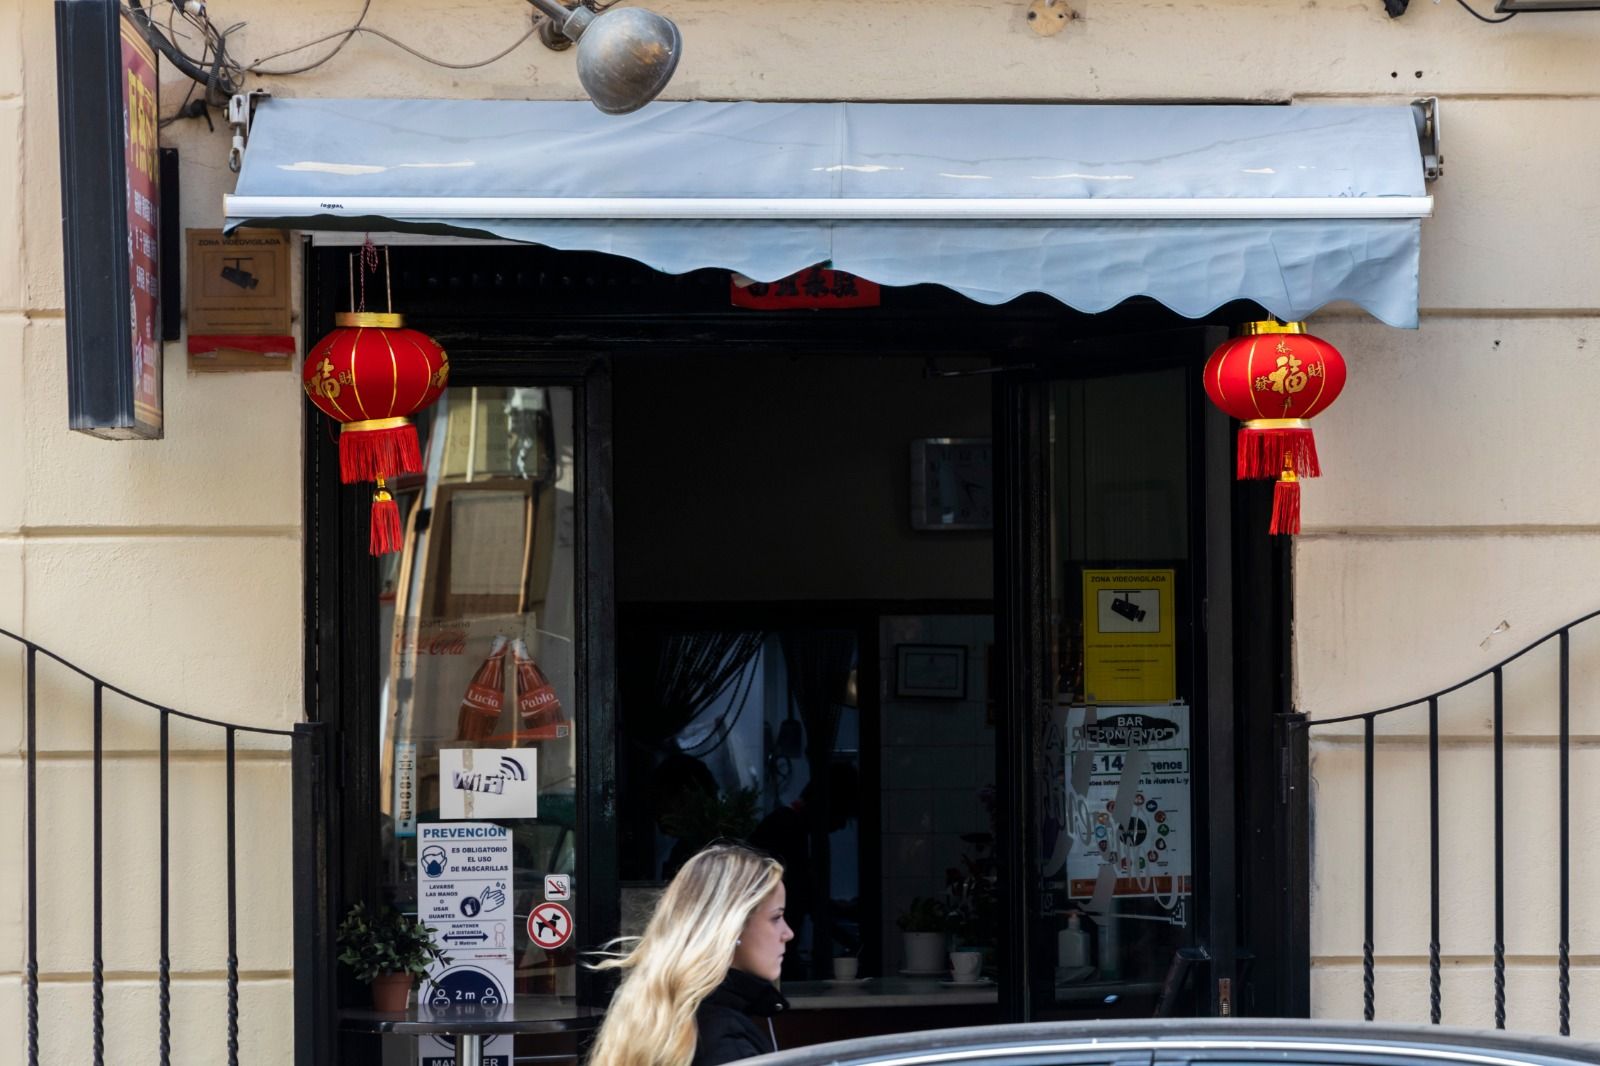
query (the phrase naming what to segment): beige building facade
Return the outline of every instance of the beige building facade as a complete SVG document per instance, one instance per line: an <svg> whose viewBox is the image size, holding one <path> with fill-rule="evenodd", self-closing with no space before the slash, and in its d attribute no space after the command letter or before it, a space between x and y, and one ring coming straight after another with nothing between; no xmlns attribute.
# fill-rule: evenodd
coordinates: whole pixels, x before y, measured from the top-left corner
<svg viewBox="0 0 1600 1066"><path fill-rule="evenodd" d="M1394 20L1377 0L1208 0L1179 4L1075 0L1064 33L1034 33L1026 3L779 2L739 9L706 0L660 0L684 33L684 60L664 99L1085 102L1249 102L1315 106L1440 98L1445 166L1423 234L1419 330L1394 330L1355 310L1325 309L1311 327L1346 353L1351 382L1340 404L1316 423L1326 476L1305 488L1305 528L1293 550L1295 709L1317 719L1365 711L1459 682L1600 604L1592 576L1600 569L1599 450L1589 414L1600 325L1600 13L1528 14L1502 25L1482 25L1454 2L1416 1ZM0 625L161 706L286 730L304 716L303 399L296 373L192 373L181 342L166 345L164 439L154 442L105 442L68 431L53 10L48 0L0 0L0 531ZM90 1062L89 685L47 663L38 674L40 1024L46 1063ZM155 731L153 712L111 697L106 706L106 1039L118 1063L156 1062ZM215 1063L225 1027L224 862L206 850L220 839L223 770L216 728L172 725L173 1063ZM1555 732L1550 674L1508 677L1509 710L1508 1023L1515 1029L1555 1030ZM242 1062L289 1063L293 984L289 766L282 744L243 738L239 760ZM1483 1026L1492 1016L1491 737L1481 686L1444 703L1444 1020ZM1376 962L1379 1018L1428 1018L1426 722L1413 715L1381 727ZM1362 1015L1362 777L1359 733L1326 731L1312 737L1311 1000L1315 1017ZM357 35L314 71L249 80L279 97L579 98L572 57L527 41L490 65L458 70L431 65L374 36ZM0 1064L26 1063L23 656L0 645L0 893ZM453 64L486 59L529 30L531 9L518 0L381 0L364 24ZM229 42L246 62L347 28L362 4L214 0L213 21L246 24ZM217 227L232 183L225 121L169 123L160 141L180 151L182 225ZM1600 912L1578 891L1571 932L1574 1003L1595 1002ZM1573 748L1574 842L1593 832L1594 747ZM1594 692L1600 671L1581 638L1574 645L1574 693ZM163 66L162 114L172 115L190 84ZM305 65L327 53L334 41L270 60L272 68ZM1573 844L1573 885L1591 884L1592 850ZM1594 739L1594 705L1574 712L1573 736ZM1574 1032L1600 1035L1600 1019L1578 1010Z"/></svg>

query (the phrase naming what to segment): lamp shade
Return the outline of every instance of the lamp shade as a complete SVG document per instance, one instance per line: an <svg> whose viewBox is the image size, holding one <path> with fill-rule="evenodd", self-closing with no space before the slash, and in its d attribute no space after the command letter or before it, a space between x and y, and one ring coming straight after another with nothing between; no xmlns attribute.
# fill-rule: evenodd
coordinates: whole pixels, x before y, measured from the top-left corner
<svg viewBox="0 0 1600 1066"><path fill-rule="evenodd" d="M670 19L645 9L619 8L605 11L583 27L577 49L577 75L584 90L599 110L611 114L631 113L657 97L673 76L682 51L682 39L678 28Z"/></svg>

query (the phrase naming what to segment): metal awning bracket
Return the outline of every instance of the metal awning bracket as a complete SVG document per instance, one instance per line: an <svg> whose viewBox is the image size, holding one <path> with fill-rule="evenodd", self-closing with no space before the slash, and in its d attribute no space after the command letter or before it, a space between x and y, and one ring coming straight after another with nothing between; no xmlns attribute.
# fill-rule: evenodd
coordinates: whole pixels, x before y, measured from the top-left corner
<svg viewBox="0 0 1600 1066"><path fill-rule="evenodd" d="M259 89L244 93L233 94L228 103L228 121L232 131L232 142L229 154L229 169L235 173L239 172L256 108L261 100L271 96L270 90Z"/></svg>
<svg viewBox="0 0 1600 1066"><path fill-rule="evenodd" d="M1416 121L1420 148L1422 156L1425 180L1429 182L1435 181L1442 175L1443 165L1440 130L1439 101L1437 96L1415 99L1411 104Z"/></svg>

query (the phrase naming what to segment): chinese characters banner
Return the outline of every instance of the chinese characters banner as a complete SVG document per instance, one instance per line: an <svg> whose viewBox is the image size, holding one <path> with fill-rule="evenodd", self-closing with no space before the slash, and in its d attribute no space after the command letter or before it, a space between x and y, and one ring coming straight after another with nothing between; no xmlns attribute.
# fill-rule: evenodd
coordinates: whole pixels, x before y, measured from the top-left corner
<svg viewBox="0 0 1600 1066"><path fill-rule="evenodd" d="M842 271L816 266L770 283L753 281L738 274L733 276L730 289L733 306L756 310L823 309L875 307L881 303L881 293L878 284Z"/></svg>
<svg viewBox="0 0 1600 1066"><path fill-rule="evenodd" d="M162 424L161 345L157 333L159 326L158 209L159 201L158 113L157 102L158 83L155 54L125 17L121 21L123 124L128 230L131 350L134 409L139 420L156 428Z"/></svg>

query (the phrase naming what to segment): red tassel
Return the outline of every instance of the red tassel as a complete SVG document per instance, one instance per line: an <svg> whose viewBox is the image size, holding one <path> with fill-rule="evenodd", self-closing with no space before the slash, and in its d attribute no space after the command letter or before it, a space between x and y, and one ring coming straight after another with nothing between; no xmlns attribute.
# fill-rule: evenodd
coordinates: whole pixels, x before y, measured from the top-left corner
<svg viewBox="0 0 1600 1066"><path fill-rule="evenodd" d="M1247 423L1239 433L1237 456L1237 479L1275 479L1290 463L1299 477L1320 477L1320 467L1312 431L1308 428L1286 428L1254 429Z"/></svg>
<svg viewBox="0 0 1600 1066"><path fill-rule="evenodd" d="M402 473L417 473L423 470L420 446L415 428L408 421L401 424L370 429L355 428L359 423L348 425L341 430L339 440L341 479L346 484L392 478Z"/></svg>
<svg viewBox="0 0 1600 1066"><path fill-rule="evenodd" d="M1300 483L1294 473L1286 470L1280 480L1275 484L1272 515L1269 532L1273 534L1294 535L1301 531L1300 508Z"/></svg>
<svg viewBox="0 0 1600 1066"><path fill-rule="evenodd" d="M398 551L402 543L400 516L398 507L390 494L380 487L374 496L371 513L370 528L370 554L379 556Z"/></svg>

